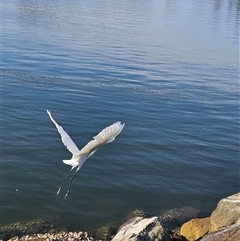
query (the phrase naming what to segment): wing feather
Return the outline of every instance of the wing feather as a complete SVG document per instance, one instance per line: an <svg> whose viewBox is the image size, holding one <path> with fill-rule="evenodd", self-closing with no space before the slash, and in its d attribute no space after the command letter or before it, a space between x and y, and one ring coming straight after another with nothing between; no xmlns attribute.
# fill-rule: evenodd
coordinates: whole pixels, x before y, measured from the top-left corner
<svg viewBox="0 0 240 241"><path fill-rule="evenodd" d="M66 133L62 127L63 126L58 125L57 123L53 118L51 114L51 111L47 110L47 112L51 120L55 125L61 137L61 139L63 143L72 154L75 155L80 152L78 148L73 141L70 136Z"/></svg>
<svg viewBox="0 0 240 241"><path fill-rule="evenodd" d="M84 154L86 154L92 156L96 151L99 147L103 145L111 142L115 139L117 135L119 135L122 130L123 129L125 124L121 124L121 122L119 121L109 126L104 129L97 135L92 138L94 139L87 143L87 145L82 148L79 154L79 155Z"/></svg>

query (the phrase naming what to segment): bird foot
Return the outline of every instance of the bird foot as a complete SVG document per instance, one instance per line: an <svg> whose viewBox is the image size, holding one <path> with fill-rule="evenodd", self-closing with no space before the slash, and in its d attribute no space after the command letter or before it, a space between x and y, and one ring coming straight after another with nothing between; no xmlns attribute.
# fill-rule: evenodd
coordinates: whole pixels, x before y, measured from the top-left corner
<svg viewBox="0 0 240 241"><path fill-rule="evenodd" d="M59 195L61 188L59 188L56 195L57 197Z"/></svg>
<svg viewBox="0 0 240 241"><path fill-rule="evenodd" d="M69 194L69 190L64 197L65 200L67 200Z"/></svg>

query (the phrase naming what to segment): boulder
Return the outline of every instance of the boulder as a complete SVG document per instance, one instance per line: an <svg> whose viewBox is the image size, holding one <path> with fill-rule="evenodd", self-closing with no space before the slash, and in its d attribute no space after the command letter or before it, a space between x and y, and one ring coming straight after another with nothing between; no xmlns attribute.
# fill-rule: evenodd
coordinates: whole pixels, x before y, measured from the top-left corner
<svg viewBox="0 0 240 241"><path fill-rule="evenodd" d="M160 216L159 215L159 219L161 223L165 228L173 230L173 229L180 228L182 224L194 218L198 217L198 215L200 211L192 207L186 206L183 207L169 210L168 210Z"/></svg>
<svg viewBox="0 0 240 241"><path fill-rule="evenodd" d="M237 223L227 227L222 228L215 232L213 232L204 236L201 240L202 241L236 241L240 240L240 222Z"/></svg>
<svg viewBox="0 0 240 241"><path fill-rule="evenodd" d="M129 220L120 227L116 235L112 240L113 241L139 241L143 240L148 241L170 241L170 239L169 235L167 231L160 223L158 217L157 218L156 216L151 218L137 217L130 220Z"/></svg>
<svg viewBox="0 0 240 241"><path fill-rule="evenodd" d="M193 219L183 224L180 230L180 235L181 235L187 238L188 240L193 241L198 239L201 237L202 237L209 232L210 225L210 221L208 216L207 218L195 219Z"/></svg>
<svg viewBox="0 0 240 241"><path fill-rule="evenodd" d="M215 210L214 210L209 218L197 219L193 219L186 223L182 225L181 229L180 230L180 234L187 238L187 239L191 241L199 239L199 238L208 233L210 233L219 230L220 228L227 227L236 223L240 220L240 193L238 193L231 196L224 198L219 201ZM240 241L240 236L239 239Z"/></svg>
<svg viewBox="0 0 240 241"><path fill-rule="evenodd" d="M234 195L221 199L217 205L216 209L213 211L210 217L210 221L212 225L211 230L211 231L215 231L223 227L229 226L236 223L240 218L240 192Z"/></svg>

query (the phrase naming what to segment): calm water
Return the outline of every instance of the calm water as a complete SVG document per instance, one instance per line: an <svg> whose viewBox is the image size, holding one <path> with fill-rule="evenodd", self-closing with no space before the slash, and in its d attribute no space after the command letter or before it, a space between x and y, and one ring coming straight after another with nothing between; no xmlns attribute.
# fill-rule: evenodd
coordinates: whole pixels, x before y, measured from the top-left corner
<svg viewBox="0 0 240 241"><path fill-rule="evenodd" d="M1 127L1 225L59 214L74 223L74 228L85 229L96 228L110 221L123 219L128 212L136 208L159 214L169 209L185 206L193 206L208 216L219 199L239 191L239 19L239 1L168 1L117 1L113 0L99 1L45 1L10 0L2 2L2 22ZM70 153L65 149L53 124L46 113L46 109L51 109L54 117L71 136L80 148L103 128L119 120L126 123L124 130L114 142L101 148L91 159L86 162L74 179L71 195L67 201L63 199L66 189L56 198L56 192L69 167L63 164L61 160L71 158Z"/></svg>

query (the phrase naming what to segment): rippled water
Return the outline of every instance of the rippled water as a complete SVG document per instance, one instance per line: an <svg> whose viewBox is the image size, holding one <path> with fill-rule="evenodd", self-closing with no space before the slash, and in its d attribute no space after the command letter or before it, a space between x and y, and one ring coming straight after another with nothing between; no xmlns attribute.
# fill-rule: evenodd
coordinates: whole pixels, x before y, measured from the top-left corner
<svg viewBox="0 0 240 241"><path fill-rule="evenodd" d="M198 2L154 1L57 1L19 1L11 0L2 2L2 27L1 122L2 127L1 168L1 224L30 220L51 215L60 214L76 228L83 229L95 228L113 220L120 220L126 216L128 212L136 208L159 214L169 209L184 206L193 206L208 215L220 198L239 191L239 66L238 53L239 1L202 1ZM51 109L54 117L71 136L80 148L103 128L119 120L126 123L124 130L114 142L101 148L92 158L85 163L74 179L71 195L66 202L63 198L66 186L60 196L56 198L56 192L69 168L60 160L71 158L70 154L63 145L55 128L46 113L46 109Z"/></svg>

